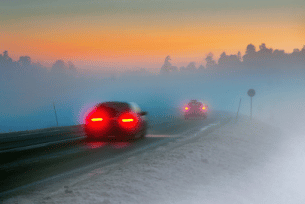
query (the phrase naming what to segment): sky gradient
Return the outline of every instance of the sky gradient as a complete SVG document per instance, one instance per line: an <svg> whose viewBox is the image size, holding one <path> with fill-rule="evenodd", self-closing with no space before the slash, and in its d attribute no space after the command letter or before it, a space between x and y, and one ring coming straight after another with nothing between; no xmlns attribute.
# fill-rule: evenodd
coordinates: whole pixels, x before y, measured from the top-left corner
<svg viewBox="0 0 305 204"><path fill-rule="evenodd" d="M198 0L191 0L187 1L177 0L90 0L86 1L76 0L45 1L41 0L0 0L0 51L8 50L10 55L15 60L22 56L27 55L31 57L33 61L39 61L43 64L50 65L57 59L70 60L80 67L94 66L127 68L140 67L159 69L162 65L166 56L170 55L172 59L172 64L178 66L186 66L189 62L194 61L198 64L204 64L204 57L210 52L214 53L216 59L224 51L228 54L235 54L239 51L244 54L246 46L251 43L258 47L262 43L275 49L282 49L288 52L292 52L294 48L302 48L305 43L305 0L263 0L249 1L233 0L229 1L223 0L206 1Z"/></svg>

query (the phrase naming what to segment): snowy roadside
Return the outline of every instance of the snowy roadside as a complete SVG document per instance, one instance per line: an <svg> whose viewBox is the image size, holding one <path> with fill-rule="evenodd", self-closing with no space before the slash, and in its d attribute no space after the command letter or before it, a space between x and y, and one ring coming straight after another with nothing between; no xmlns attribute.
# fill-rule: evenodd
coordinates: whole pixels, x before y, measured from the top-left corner
<svg viewBox="0 0 305 204"><path fill-rule="evenodd" d="M303 139L297 136L288 138L278 129L257 121L245 121L236 123L231 122L225 126L184 145L174 144L165 145L115 164L89 172L80 177L71 179L28 194L15 197L5 201L4 203L102 203L114 204L119 203L125 204L136 203L154 204L159 203L259 203L304 203L305 199L302 190L305 186L303 173L305 153L300 145Z"/></svg>

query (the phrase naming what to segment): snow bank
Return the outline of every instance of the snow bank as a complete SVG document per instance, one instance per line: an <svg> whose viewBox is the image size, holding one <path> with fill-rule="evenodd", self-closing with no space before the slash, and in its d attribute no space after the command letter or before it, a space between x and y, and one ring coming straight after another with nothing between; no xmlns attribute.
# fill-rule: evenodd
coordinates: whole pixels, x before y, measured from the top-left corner
<svg viewBox="0 0 305 204"><path fill-rule="evenodd" d="M302 191L305 187L304 165L305 151L303 144L304 140L297 131L287 137L283 132L276 128L257 121L251 122L245 119L236 123L232 122L221 128L207 135L203 133L198 139L188 143L174 142L134 157L129 158L117 164L93 170L82 176L50 186L44 189L15 197L5 201L4 203L70 203L77 204L89 203L116 204L143 203L147 204L168 203L182 204L191 203L231 203L238 204L259 203L278 204L285 203L301 204L305 203L305 197Z"/></svg>

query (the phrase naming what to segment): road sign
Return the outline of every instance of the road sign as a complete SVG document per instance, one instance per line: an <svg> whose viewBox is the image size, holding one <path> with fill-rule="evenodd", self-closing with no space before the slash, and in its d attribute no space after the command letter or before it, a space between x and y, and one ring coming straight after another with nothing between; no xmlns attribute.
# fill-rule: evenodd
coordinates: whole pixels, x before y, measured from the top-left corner
<svg viewBox="0 0 305 204"><path fill-rule="evenodd" d="M247 92L250 97L253 97L255 94L255 90L253 89L249 89L248 92Z"/></svg>
<svg viewBox="0 0 305 204"><path fill-rule="evenodd" d="M255 90L253 89L249 89L247 93L251 98L251 106L250 111L251 119L252 121L252 98L255 94Z"/></svg>

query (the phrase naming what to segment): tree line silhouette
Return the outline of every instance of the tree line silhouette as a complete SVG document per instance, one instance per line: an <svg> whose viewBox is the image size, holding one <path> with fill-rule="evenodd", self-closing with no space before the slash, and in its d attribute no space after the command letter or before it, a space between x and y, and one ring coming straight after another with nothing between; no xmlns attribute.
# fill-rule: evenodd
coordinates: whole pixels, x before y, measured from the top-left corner
<svg viewBox="0 0 305 204"><path fill-rule="evenodd" d="M293 69L300 68L305 72L305 44L301 50L295 48L292 53L286 53L282 50L267 48L265 43L262 43L259 47L259 51L256 51L256 47L253 44L249 44L246 48L245 55L241 57L241 53L239 52L235 55L227 55L224 51L220 56L217 63L214 59L214 55L210 53L205 57L206 66L200 65L197 69L195 62L191 62L185 67L183 66L179 68L174 66L170 63L171 58L168 56L166 57L163 65L160 70L160 74L165 74L173 72L206 72L212 72L229 71L233 72L237 71L244 72L242 71L263 72L269 73L276 72L280 70L292 71Z"/></svg>
<svg viewBox="0 0 305 204"><path fill-rule="evenodd" d="M0 78L5 79L11 79L20 76L20 77L24 77L28 76L31 77L47 75L52 75L52 74L56 75L69 74L67 75L75 74L77 69L73 63L69 61L69 62L65 63L63 60L59 60L55 61L51 68L50 72L42 65L38 62L36 63L32 62L31 58L28 56L20 56L18 61L15 61L9 56L8 51L4 50L3 54L0 54Z"/></svg>
<svg viewBox="0 0 305 204"><path fill-rule="evenodd" d="M205 58L206 65L201 65L197 67L195 62L191 62L185 67L183 66L179 68L170 63L172 57L168 56L166 57L163 65L160 70L160 74L177 73L193 73L204 72L209 73L234 72L267 73L272 74L281 71L289 72L297 69L305 72L305 46L301 49L294 49L292 53L285 53L285 51L266 47L265 43L262 43L257 51L255 45L249 44L246 48L245 53L242 57L240 51L235 55L227 55L224 51L220 56L217 62L216 61L213 54L209 53ZM55 61L50 71L49 71L39 63L33 63L29 56L21 56L18 61L15 61L9 56L8 51L4 51L0 56L0 79L10 79L16 76L29 76L30 78L48 75L59 76L67 75L72 76L77 74L77 69L74 64L70 61L66 63L62 60Z"/></svg>

